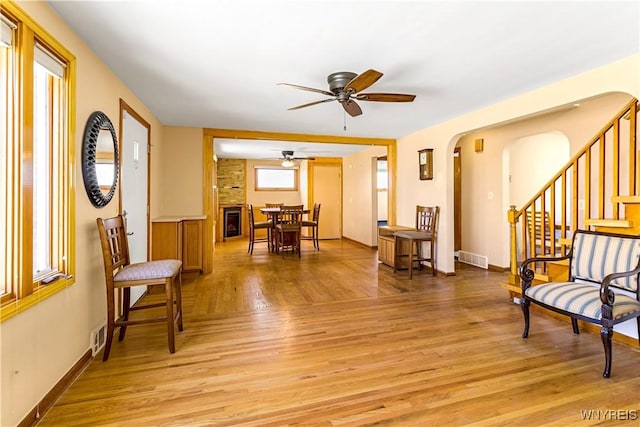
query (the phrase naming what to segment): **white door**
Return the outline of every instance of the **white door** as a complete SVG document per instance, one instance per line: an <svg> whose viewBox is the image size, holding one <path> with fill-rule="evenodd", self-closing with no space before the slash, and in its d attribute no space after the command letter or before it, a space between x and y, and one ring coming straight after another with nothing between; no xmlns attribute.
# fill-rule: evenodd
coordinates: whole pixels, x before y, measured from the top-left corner
<svg viewBox="0 0 640 427"><path fill-rule="evenodd" d="M125 216L131 263L148 261L148 157L147 152L149 133L148 124L140 122L126 110L122 110L121 172L121 198L122 214ZM145 293L146 286L139 286L131 289L131 306Z"/></svg>

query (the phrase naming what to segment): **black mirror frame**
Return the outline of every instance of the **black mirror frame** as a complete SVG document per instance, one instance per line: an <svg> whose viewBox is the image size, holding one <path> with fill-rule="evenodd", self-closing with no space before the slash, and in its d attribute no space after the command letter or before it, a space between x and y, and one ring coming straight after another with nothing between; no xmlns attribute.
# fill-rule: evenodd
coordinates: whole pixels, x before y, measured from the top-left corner
<svg viewBox="0 0 640 427"><path fill-rule="evenodd" d="M114 196L119 173L119 153L116 134L112 123L106 114L100 111L95 111L90 116L86 123L83 136L82 155L82 171L84 184L86 192L93 206L100 208L106 206ZM96 157L98 134L103 130L108 130L111 134L114 147L114 177L113 182L108 193L104 195L98 182L96 170Z"/></svg>

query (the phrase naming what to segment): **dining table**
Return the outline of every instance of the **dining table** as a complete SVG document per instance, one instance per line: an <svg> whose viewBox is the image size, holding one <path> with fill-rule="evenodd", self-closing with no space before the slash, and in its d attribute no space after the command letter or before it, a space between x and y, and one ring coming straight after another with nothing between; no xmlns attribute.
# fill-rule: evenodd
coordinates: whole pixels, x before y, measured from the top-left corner
<svg viewBox="0 0 640 427"><path fill-rule="evenodd" d="M263 207L265 208L260 208L260 212L267 216L267 220L271 220L272 225L271 236L272 241L271 242L271 247L273 252L275 252L275 227L278 221L278 216L282 211L281 207ZM311 212L310 209L303 209L302 213L307 215Z"/></svg>

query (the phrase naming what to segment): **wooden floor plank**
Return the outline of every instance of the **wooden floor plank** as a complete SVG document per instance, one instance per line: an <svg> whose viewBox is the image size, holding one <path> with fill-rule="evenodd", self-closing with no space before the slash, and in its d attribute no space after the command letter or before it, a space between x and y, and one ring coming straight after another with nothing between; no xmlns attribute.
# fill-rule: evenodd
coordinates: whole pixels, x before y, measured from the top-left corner
<svg viewBox="0 0 640 427"><path fill-rule="evenodd" d="M105 425L244 426L480 425L485 426L570 425L621 425L609 418L584 420L586 411L598 410L640 415L640 350L614 342L613 378L601 378L604 360L600 336L586 333L574 337L568 323L533 312L530 338L521 340L522 313L501 287L506 275L459 264L456 276L434 278L428 270L414 272L413 280L377 263L375 251L344 241L323 241L321 252L304 243L302 257L269 255L265 247L255 247L253 256L246 253L246 242L239 239L216 246L212 275L184 274L184 331L176 336L177 353L169 354L162 324L129 328L124 342L114 342L109 362L97 357L39 423L43 426ZM158 298L153 292L146 299Z"/></svg>

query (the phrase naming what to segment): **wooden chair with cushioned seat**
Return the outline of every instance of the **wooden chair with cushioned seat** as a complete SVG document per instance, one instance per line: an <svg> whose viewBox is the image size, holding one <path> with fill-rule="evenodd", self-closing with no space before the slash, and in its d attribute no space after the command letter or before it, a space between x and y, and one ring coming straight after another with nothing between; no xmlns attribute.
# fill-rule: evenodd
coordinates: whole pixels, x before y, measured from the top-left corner
<svg viewBox="0 0 640 427"><path fill-rule="evenodd" d="M290 249L292 252L297 253L299 258L301 256L300 243L303 209L303 205L295 205L293 206L282 206L280 213L276 216L276 220L274 232L275 232L276 253L283 252L283 257L286 249Z"/></svg>
<svg viewBox="0 0 640 427"><path fill-rule="evenodd" d="M249 226L249 242L248 253L253 254L254 243L266 242L270 251L271 248L271 231L273 227L273 222L269 220L267 221L260 221L256 222L252 204L248 204ZM258 238L255 237L255 230L267 230L267 236L263 238L262 237Z"/></svg>
<svg viewBox="0 0 640 427"><path fill-rule="evenodd" d="M312 236L301 237L301 239L306 240L312 240L315 249L319 250L319 240L318 236L319 224L319 216L321 204L319 203L315 203L314 206L311 220L302 220L302 227L307 227L311 229Z"/></svg>
<svg viewBox="0 0 640 427"><path fill-rule="evenodd" d="M417 262L419 270L422 270L422 262L429 262L434 276L437 274L436 261L436 239L437 223L439 212L439 207L426 207L418 205L416 209L416 231L398 231L394 233L395 244L394 263L394 273L397 271L401 257L408 257L409 279L412 279L413 267L413 263ZM400 254L400 240L404 239L408 241L408 254ZM430 242L430 248L429 256L425 257L422 253L422 242ZM416 249L414 258L414 245Z"/></svg>
<svg viewBox="0 0 640 427"><path fill-rule="evenodd" d="M127 326L150 323L166 322L169 348L170 353L175 353L175 332L176 324L179 331L183 331L183 322L181 282L182 261L173 259L160 260L131 264L126 231L123 217L119 215L113 218L103 219L98 217L97 222L99 232L105 271L107 299L107 334L103 362L108 359L112 343L113 335L116 327L120 328L119 341L123 341ZM163 284L165 292L165 301L158 303L130 306L130 287L142 285L150 286ZM150 309L156 307L166 307L164 315L134 319L129 318L131 311ZM115 289L121 289L122 297L121 315L115 319Z"/></svg>

